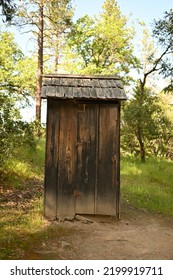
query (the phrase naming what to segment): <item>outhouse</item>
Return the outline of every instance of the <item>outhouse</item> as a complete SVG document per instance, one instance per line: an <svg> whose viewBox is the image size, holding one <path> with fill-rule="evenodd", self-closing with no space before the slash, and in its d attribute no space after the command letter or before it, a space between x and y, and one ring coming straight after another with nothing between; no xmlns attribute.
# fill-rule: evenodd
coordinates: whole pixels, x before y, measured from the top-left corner
<svg viewBox="0 0 173 280"><path fill-rule="evenodd" d="M126 97L120 78L113 76L96 76L74 75L45 75L43 84L42 97L47 99L47 124L46 147L45 173L44 212L47 218L52 220L57 219L61 220L73 218L77 214L93 214L112 215L119 216L120 186L120 104Z"/></svg>

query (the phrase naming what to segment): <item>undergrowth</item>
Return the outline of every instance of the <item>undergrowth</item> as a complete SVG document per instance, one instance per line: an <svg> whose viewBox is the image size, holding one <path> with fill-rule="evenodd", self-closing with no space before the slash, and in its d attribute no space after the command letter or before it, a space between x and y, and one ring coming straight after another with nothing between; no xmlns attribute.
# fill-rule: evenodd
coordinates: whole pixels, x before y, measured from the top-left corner
<svg viewBox="0 0 173 280"><path fill-rule="evenodd" d="M43 219L43 183L44 165L45 143L45 139L38 139L36 147L34 148L27 145L22 146L13 152L13 157L11 157L1 170L0 187L0 259L16 259L25 258L25 252L30 250L36 241L45 239L49 233L50 229L47 222Z"/></svg>
<svg viewBox="0 0 173 280"><path fill-rule="evenodd" d="M43 214L43 187L44 167L45 145L45 139L38 139L36 148L23 145L14 151L14 155L1 170L0 189L0 259L27 259L29 255L32 259L40 257L33 255L32 249L55 233L57 237L65 234L63 227L53 225L44 219ZM137 159L125 157L122 156L121 163L121 195L123 200L137 208L142 208L152 212L159 213L169 216L173 216L173 162L168 160L163 159L149 158L144 165Z"/></svg>
<svg viewBox="0 0 173 280"><path fill-rule="evenodd" d="M122 198L132 205L138 208L143 208L150 211L167 215L173 216L173 161L167 160L166 159L148 158L145 164L141 163L140 160L132 158L122 157L121 164L121 188Z"/></svg>

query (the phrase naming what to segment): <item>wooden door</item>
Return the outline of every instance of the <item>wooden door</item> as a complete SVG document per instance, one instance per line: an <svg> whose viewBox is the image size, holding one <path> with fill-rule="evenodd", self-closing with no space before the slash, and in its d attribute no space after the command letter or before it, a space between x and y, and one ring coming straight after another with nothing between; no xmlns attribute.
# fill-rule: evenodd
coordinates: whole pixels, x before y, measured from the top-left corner
<svg viewBox="0 0 173 280"><path fill-rule="evenodd" d="M96 104L79 104L77 116L77 163L76 176L77 176L75 193L76 201L76 213L92 214L96 213L95 212L95 194L96 184L97 162L97 129L97 108Z"/></svg>
<svg viewBox="0 0 173 280"><path fill-rule="evenodd" d="M116 215L116 201L118 193L117 192L118 188L117 179L117 170L119 158L119 147L118 138L119 132L118 134L117 112L117 108L115 104L101 104L99 107L99 121L98 126L99 124L98 155L97 188L97 197L96 214Z"/></svg>
<svg viewBox="0 0 173 280"><path fill-rule="evenodd" d="M118 176L119 146L119 129L117 119L117 108L115 104L109 104L81 104L78 109L77 124L77 157L76 186L75 190L76 204L75 208L76 213L91 214L95 214L116 215L116 203L118 192Z"/></svg>

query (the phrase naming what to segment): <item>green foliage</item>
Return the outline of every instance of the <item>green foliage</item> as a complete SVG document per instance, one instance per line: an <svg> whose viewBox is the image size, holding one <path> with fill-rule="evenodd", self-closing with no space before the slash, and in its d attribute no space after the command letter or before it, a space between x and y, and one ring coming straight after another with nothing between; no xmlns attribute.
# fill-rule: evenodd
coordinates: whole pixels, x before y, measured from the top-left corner
<svg viewBox="0 0 173 280"><path fill-rule="evenodd" d="M20 147L19 145L13 149L13 157L9 158L8 159L5 164L1 168L1 178L0 182L1 184L13 187L16 189L20 189L25 188L25 182L32 180L43 180L43 175L45 155L45 138L39 138L37 139L35 138L34 146L28 145L28 143L23 143Z"/></svg>
<svg viewBox="0 0 173 280"><path fill-rule="evenodd" d="M11 21L13 15L15 11L16 6L15 6L13 2L12 4L12 0L0 0L0 5L2 8L2 13L5 17L7 22Z"/></svg>
<svg viewBox="0 0 173 280"><path fill-rule="evenodd" d="M44 240L47 235L49 230L43 219L43 187L42 189L43 180L45 140L40 138L35 147L28 146L26 143L15 148L13 154L13 158L9 159L5 166L3 166L3 173L0 179L1 192L0 201L0 259L7 259L22 258L25 251L28 252L31 248L31 243L36 242L41 239Z"/></svg>
<svg viewBox="0 0 173 280"><path fill-rule="evenodd" d="M23 99L33 94L36 88L35 84L36 82L36 63L34 58L24 57L23 53L19 48L17 44L15 43L13 34L8 32L2 32L0 29L0 94L5 92L13 98L17 100Z"/></svg>
<svg viewBox="0 0 173 280"><path fill-rule="evenodd" d="M21 103L25 104L28 96L34 91L34 87L32 86L35 76L32 69L34 69L33 65L34 66L29 58L25 58L15 42L12 34L8 32L0 32L0 148L0 167L2 167L5 162L12 154L13 150L17 145L21 145L24 143L29 143L30 145L34 145L34 130L33 125L21 121L21 117L19 111Z"/></svg>
<svg viewBox="0 0 173 280"><path fill-rule="evenodd" d="M64 236L65 232L61 227L53 225L53 226L43 218L43 182L45 147L45 138L40 138L37 142L36 147L34 148L25 144L14 150L14 157L9 160L4 170L6 176L6 180L2 182L2 177L0 177L0 253L0 260L5 259L28 259L28 256L36 259L41 257L32 249L37 247L49 237L54 237L56 233L56 238Z"/></svg>
<svg viewBox="0 0 173 280"><path fill-rule="evenodd" d="M77 20L69 34L69 45L71 54L69 55L67 63L69 68L74 72L92 74L119 74L128 73L130 67L136 65L137 61L131 52L133 51L132 40L134 34L133 29L127 26L127 19L121 13L116 1L105 0L102 10L99 16L92 18L87 15ZM78 63L77 69L69 67L70 64L69 59L71 55L71 63L73 63L76 56ZM62 68L65 68L66 60Z"/></svg>
<svg viewBox="0 0 173 280"><path fill-rule="evenodd" d="M62 54L62 50L65 48L66 40L67 33L72 24L72 17L74 13L74 9L72 7L71 0L50 0L52 1L48 1L45 3L44 22L44 57L45 55L47 61L45 63L46 67L48 64L49 68L48 71L55 72L59 71L58 70L61 59Z"/></svg>
<svg viewBox="0 0 173 280"><path fill-rule="evenodd" d="M64 44L64 40L65 34L71 25L73 13L74 11L72 7L71 0L52 0L48 1L40 0L25 0L27 1L22 1L20 6L16 12L14 20L15 25L22 29L24 27L30 32L32 37L37 39L38 44L35 46L38 50L43 48L40 43L43 39L44 48L43 53L44 58L41 64L43 68L43 72L57 71L58 66ZM43 14L41 17L40 10L41 6L43 9ZM42 23L42 28L40 25L40 20ZM39 56L36 60L40 60Z"/></svg>
<svg viewBox="0 0 173 280"><path fill-rule="evenodd" d="M151 211L155 213L161 213L167 215L173 216L173 189L172 187L173 175L172 171L173 167L173 162L163 159L157 159L154 157L150 157L146 164L143 164L137 159L127 157L123 157L121 161L121 188L122 198L127 202L135 207L145 209Z"/></svg>
<svg viewBox="0 0 173 280"><path fill-rule="evenodd" d="M34 132L34 128L33 124L31 124L21 121L19 112L17 108L16 108L13 100L7 96L5 95L1 95L0 100L1 109L0 110L0 148L1 146L0 153L0 168L2 167L9 157L10 158L12 155L15 147L16 147L25 143L26 143L34 147L35 145Z"/></svg>
<svg viewBox="0 0 173 280"><path fill-rule="evenodd" d="M20 59L22 59L22 53L15 42L14 43L14 38L12 34L8 32L4 32L0 31L0 80L0 90L9 90L14 91L16 90L15 83L15 78L17 75L17 73L15 73L16 67L17 64Z"/></svg>
<svg viewBox="0 0 173 280"><path fill-rule="evenodd" d="M168 156L169 152L169 146L173 135L172 131L173 123L171 119L166 116L166 106L162 106L159 97L156 81L156 74L162 69L165 57L168 53L164 51L160 54L157 53L154 44L149 35L149 33L144 27L143 32L143 36L141 41L140 64L138 71L140 76L139 81L136 81L131 100L128 101L124 108L124 116L122 137L124 150L134 154L140 154L141 158L141 161L145 162L145 158L146 154L158 155L163 156Z"/></svg>
<svg viewBox="0 0 173 280"><path fill-rule="evenodd" d="M36 89L37 71L37 61L35 57L34 56L32 57L24 57L18 61L17 65L16 66L16 70L15 83L17 87L18 91L18 94L21 94L23 99L32 96L30 97L34 97L35 95Z"/></svg>
<svg viewBox="0 0 173 280"><path fill-rule="evenodd" d="M173 136L173 124L170 119L166 115L166 111L162 103L161 107L159 97L153 94L153 93L150 89L146 89L142 97L143 99L141 103L141 96L139 87L137 87L133 98L125 103L123 112L122 131L122 148L126 153L130 153L136 155L140 154L139 137L139 126L142 138L144 142L145 148L148 155L163 156L167 156L169 149L169 142Z"/></svg>
<svg viewBox="0 0 173 280"><path fill-rule="evenodd" d="M172 76L173 70L173 21L173 9L169 10L171 11L165 12L164 18L156 21L155 19L154 23L153 36L155 37L158 43L161 47L162 48L164 53L165 53L160 70L160 72L163 76L164 77L170 78L170 83L166 88L167 91L171 91L172 93L173 85L173 74Z"/></svg>

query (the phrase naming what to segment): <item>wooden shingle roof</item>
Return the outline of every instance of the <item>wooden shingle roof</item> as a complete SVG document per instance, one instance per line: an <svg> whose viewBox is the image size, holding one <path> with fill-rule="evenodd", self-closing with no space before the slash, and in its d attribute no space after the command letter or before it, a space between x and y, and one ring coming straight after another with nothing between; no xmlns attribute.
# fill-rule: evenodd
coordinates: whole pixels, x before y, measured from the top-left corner
<svg viewBox="0 0 173 280"><path fill-rule="evenodd" d="M98 100L96 99L113 100L126 100L127 98L125 94L122 82L119 77L111 76L97 76L75 75L66 75L61 74L57 75L44 75L44 79L42 91L42 98L52 97L62 99L91 99Z"/></svg>

